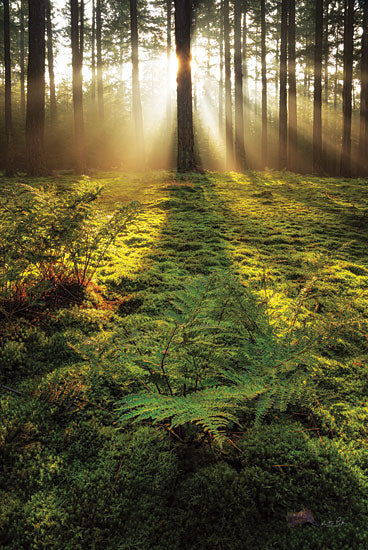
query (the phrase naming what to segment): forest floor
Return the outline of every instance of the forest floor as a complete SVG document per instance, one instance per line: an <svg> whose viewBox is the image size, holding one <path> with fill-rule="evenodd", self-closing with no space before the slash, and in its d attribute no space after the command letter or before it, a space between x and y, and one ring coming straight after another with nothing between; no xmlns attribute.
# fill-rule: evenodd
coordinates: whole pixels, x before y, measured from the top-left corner
<svg viewBox="0 0 368 550"><path fill-rule="evenodd" d="M139 200L144 206L136 220L117 240L97 272L96 285L82 302L47 310L33 319L19 317L1 326L0 377L0 404L0 550L8 549L215 550L272 549L368 549L368 189L366 180L326 179L278 172L210 173L180 177L167 171L143 174L100 173L90 178L104 185L101 202L108 215L115 203ZM294 323L295 304L302 310L300 319L325 320L332 328L310 369L317 397L309 407L295 402L284 410L270 409L260 425L254 425L251 412L242 427L228 431L235 446L216 447L208 438L182 441L163 428L148 421L131 425L117 422L117 404L124 395L138 388L125 364L123 328L129 320L138 328L151 319L163 323L178 294L199 280L205 285L215 271L234 276L263 305L271 324ZM293 527L286 515L310 509L318 526L307 520ZM77 181L68 175L54 180L61 192ZM47 181L26 181L29 185L45 185ZM303 293L310 281L308 296Z"/></svg>

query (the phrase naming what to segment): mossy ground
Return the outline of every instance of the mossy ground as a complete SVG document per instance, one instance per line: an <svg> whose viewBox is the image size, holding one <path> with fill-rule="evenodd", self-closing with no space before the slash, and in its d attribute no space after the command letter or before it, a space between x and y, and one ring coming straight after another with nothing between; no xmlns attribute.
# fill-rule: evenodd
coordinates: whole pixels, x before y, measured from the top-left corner
<svg viewBox="0 0 368 550"><path fill-rule="evenodd" d="M34 321L18 319L3 329L0 382L20 391L24 396L1 390L0 549L24 548L153 550L216 549L220 550L265 549L368 549L368 508L367 371L368 194L367 181L312 178L285 173L260 172L177 176L166 171L147 174L98 174L95 179L105 184L103 203L108 212L116 201L139 200L146 205L133 227L120 237L97 275L103 294L94 292L84 304L47 312ZM315 290L304 307L323 317L340 320L339 329L320 352L321 359L315 371L319 400L313 412L293 407L288 413L269 415L262 427L247 427L233 435L238 450L219 452L207 447L182 444L155 426L118 429L114 406L130 383L116 341L121 318L133 314L163 318L176 292L198 275L206 277L216 270L232 270L281 319L289 314L292 302L312 275ZM309 508L321 526L288 527L285 513L297 511ZM69 176L54 179L61 191L73 182Z"/></svg>

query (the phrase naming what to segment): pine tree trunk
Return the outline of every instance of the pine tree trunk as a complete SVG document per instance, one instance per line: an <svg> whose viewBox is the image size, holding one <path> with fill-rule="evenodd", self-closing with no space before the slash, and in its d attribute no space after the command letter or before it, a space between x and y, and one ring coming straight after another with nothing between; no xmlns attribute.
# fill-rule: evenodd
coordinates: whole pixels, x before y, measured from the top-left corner
<svg viewBox="0 0 368 550"><path fill-rule="evenodd" d="M359 174L362 176L368 176L368 162L367 158L368 152L368 0L364 0L363 11L363 32L361 40L361 84L360 107L360 125L359 148Z"/></svg>
<svg viewBox="0 0 368 550"><path fill-rule="evenodd" d="M24 0L21 0L20 11L20 97L21 111L22 119L25 120L26 109L25 90L25 33L24 10Z"/></svg>
<svg viewBox="0 0 368 550"><path fill-rule="evenodd" d="M74 124L75 142L75 169L78 174L85 172L85 156L84 133L83 97L83 85L82 76L83 58L80 51L80 36L79 17L78 0L71 0L71 34L72 56L72 70L73 82L72 80L73 96Z"/></svg>
<svg viewBox="0 0 368 550"><path fill-rule="evenodd" d="M345 0L344 35L344 68L343 99L343 120L342 145L340 161L340 175L350 177L351 175L351 130L352 108L352 77L353 55L354 12L354 0Z"/></svg>
<svg viewBox="0 0 368 550"><path fill-rule="evenodd" d="M46 0L46 19L47 41L47 48L48 70L49 75L50 97L50 108L51 122L53 126L56 122L57 116L57 108L55 86L54 65L53 42L52 22L51 11L51 0Z"/></svg>
<svg viewBox="0 0 368 550"><path fill-rule="evenodd" d="M298 170L298 150L297 113L296 79L296 64L295 41L295 0L289 0L289 14L288 37L288 77L289 81L288 94L288 113L289 117L288 126L288 168L294 172Z"/></svg>
<svg viewBox="0 0 368 550"><path fill-rule="evenodd" d="M47 174L44 146L45 102L45 0L29 0L28 4L29 10L29 47L27 81L27 97L26 132L27 172L29 176L42 176Z"/></svg>
<svg viewBox="0 0 368 550"><path fill-rule="evenodd" d="M321 81L322 75L322 55L323 33L323 0L315 0L315 40L314 63L314 99L313 122L313 169L314 173L321 173L323 164L322 157L322 85Z"/></svg>
<svg viewBox="0 0 368 550"><path fill-rule="evenodd" d="M10 23L9 0L3 0L4 8L4 54L5 76L5 134L6 140L5 163L5 171L7 176L13 175L13 135L12 112L12 100L11 77L11 65L10 42Z"/></svg>
<svg viewBox="0 0 368 550"><path fill-rule="evenodd" d="M92 18L91 41L91 70L92 74L91 83L91 97L92 103L95 107L96 95L96 13L95 0L92 0Z"/></svg>
<svg viewBox="0 0 368 550"><path fill-rule="evenodd" d="M248 72L248 54L247 35L248 31L247 26L247 7L245 2L243 16L242 48L243 58L243 103L244 125L244 129L245 141L247 141L248 130L249 120L248 122L249 112L249 95Z"/></svg>
<svg viewBox="0 0 368 550"><path fill-rule="evenodd" d="M281 170L287 167L287 33L288 35L287 28L288 0L282 0L281 9L281 33L280 56L280 70L279 113L279 169Z"/></svg>
<svg viewBox="0 0 368 550"><path fill-rule="evenodd" d="M229 0L224 0L224 46L225 68L225 115L226 137L226 165L227 169L233 169L233 163L234 151L233 146L233 132L232 109L231 82L231 65L230 38L229 4Z"/></svg>
<svg viewBox="0 0 368 550"><path fill-rule="evenodd" d="M171 129L172 119L171 96L171 85L170 78L171 74L170 70L171 64L172 35L171 31L172 19L172 0L166 0L166 22L167 44L167 84L168 90L166 108L166 112L167 130L170 131Z"/></svg>
<svg viewBox="0 0 368 550"><path fill-rule="evenodd" d="M101 0L97 0L96 7L96 36L97 58L97 86L98 106L98 110L99 118L101 122L104 120L104 108L103 85L103 74L102 51L102 23L101 4Z"/></svg>
<svg viewBox="0 0 368 550"><path fill-rule="evenodd" d="M220 23L220 41L219 45L220 55L219 63L220 67L219 86L218 100L219 110L219 134L221 143L224 135L224 39L223 16L223 6L224 0L221 0Z"/></svg>
<svg viewBox="0 0 368 550"><path fill-rule="evenodd" d="M243 84L242 61L242 38L241 17L242 13L240 0L234 0L234 61L235 83L235 152L236 168L239 170L246 170L246 158L244 144L244 125L243 102Z"/></svg>
<svg viewBox="0 0 368 550"><path fill-rule="evenodd" d="M133 95L132 99L133 103L133 114L135 125L135 133L137 162L144 163L145 154L144 147L144 140L143 123L141 99L140 89L139 70L138 39L137 3L137 0L130 0L130 16L131 38L132 60L132 91Z"/></svg>
<svg viewBox="0 0 368 550"><path fill-rule="evenodd" d="M325 23L324 46L324 59L325 57L324 64L324 103L328 106L329 90L329 74L328 70L329 66L329 6L330 0L325 0Z"/></svg>
<svg viewBox="0 0 368 550"><path fill-rule="evenodd" d="M192 11L192 4L191 0L175 0L175 25L176 53L178 60L177 87L177 121L178 145L177 168L178 172L188 172L196 170L196 165L194 155L194 143L193 120L192 97L191 60L191 33Z"/></svg>
<svg viewBox="0 0 368 550"><path fill-rule="evenodd" d="M267 76L266 53L266 11L265 0L261 0L261 61L262 83L262 138L261 142L262 158L262 167L265 168L268 164L268 129L267 106Z"/></svg>

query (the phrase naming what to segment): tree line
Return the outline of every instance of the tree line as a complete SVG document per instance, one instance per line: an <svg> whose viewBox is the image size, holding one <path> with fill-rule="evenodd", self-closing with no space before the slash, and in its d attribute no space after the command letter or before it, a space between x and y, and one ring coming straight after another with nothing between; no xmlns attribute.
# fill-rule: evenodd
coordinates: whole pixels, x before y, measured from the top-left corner
<svg viewBox="0 0 368 550"><path fill-rule="evenodd" d="M3 123L1 165L9 175L18 170L26 170L29 175L46 175L51 168L74 168L77 173L113 166L154 167L173 165L175 148L178 169L185 171L201 167L238 169L267 167L345 176L368 176L368 0L274 0L69 0L61 10L49 0L2 0L1 20ZM65 63L71 63L71 82L58 76L60 49ZM176 103L170 85L170 69L173 65L174 49L178 59L176 74Z"/></svg>

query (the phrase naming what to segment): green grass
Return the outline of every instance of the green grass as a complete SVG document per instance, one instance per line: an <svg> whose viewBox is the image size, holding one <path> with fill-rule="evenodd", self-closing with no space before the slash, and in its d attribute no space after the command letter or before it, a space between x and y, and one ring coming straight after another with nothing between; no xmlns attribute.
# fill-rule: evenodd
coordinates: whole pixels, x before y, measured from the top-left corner
<svg viewBox="0 0 368 550"><path fill-rule="evenodd" d="M166 171L144 174L99 173L90 178L106 185L101 200L108 214L116 203L138 200L146 205L135 223L118 240L96 276L101 289L88 295L84 303L46 312L34 319L16 319L2 329L0 382L19 391L20 395L1 389L0 454L0 548L109 549L179 550L308 549L366 549L368 545L367 341L368 225L368 184L362 180L323 179L284 173L208 174L179 177ZM191 444L175 439L164 430L146 423L138 426L118 425L115 405L124 394L142 389L125 368L121 327L126 319L164 320L177 295L199 277L208 278L215 271L231 271L265 305L276 333L293 310L296 299L308 280L314 277L314 291L301 306L300 322L310 317L331 327L330 337L318 349L319 356L313 371L318 397L312 408L292 406L285 413L269 413L263 425L254 427L247 414L242 428L230 434L236 447L219 451L195 439ZM288 527L285 514L309 508L321 526ZM61 192L75 183L73 176L62 175L54 180Z"/></svg>

